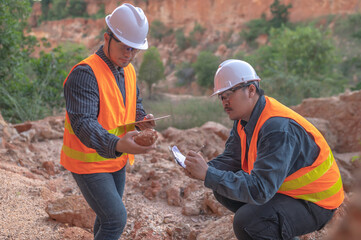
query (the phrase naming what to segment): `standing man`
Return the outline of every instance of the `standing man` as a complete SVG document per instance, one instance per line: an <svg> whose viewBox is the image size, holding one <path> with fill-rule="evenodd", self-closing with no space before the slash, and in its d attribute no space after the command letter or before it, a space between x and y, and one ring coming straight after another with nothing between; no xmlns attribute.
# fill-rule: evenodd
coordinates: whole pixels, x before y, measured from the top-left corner
<svg viewBox="0 0 361 240"><path fill-rule="evenodd" d="M96 218L94 226L94 240L118 240L126 224L127 213L122 200L125 185L126 165L128 158L131 165L134 161L134 154L145 153L155 146L144 147L135 143L133 138L137 133L134 128L121 126L125 124L146 118L153 119L153 114L146 115L139 97L139 90L136 84L136 74L131 62L138 52L148 48L147 35L149 27L148 22L143 10L130 4L123 4L117 8L109 15L105 19L108 28L104 35L104 43L97 52L74 66L64 82L64 94L66 102L66 115L64 137L60 163L71 172L85 199L96 214ZM154 127L154 121L137 125L141 129Z"/></svg>
<svg viewBox="0 0 361 240"><path fill-rule="evenodd" d="M227 60L220 65L215 75L213 95L217 95L222 102L224 109L234 124L223 153L207 163L200 154L191 151L187 154L185 162L187 175L196 179L204 180L205 186L213 190L215 198L228 209L235 213L233 224L234 233L238 239L288 239L321 229L331 219L336 208L340 206L344 199L344 195L340 173L330 148L321 133L310 123L304 118L292 110L270 97L264 96L263 91L259 86L260 79L251 65L243 61L237 60Z"/></svg>

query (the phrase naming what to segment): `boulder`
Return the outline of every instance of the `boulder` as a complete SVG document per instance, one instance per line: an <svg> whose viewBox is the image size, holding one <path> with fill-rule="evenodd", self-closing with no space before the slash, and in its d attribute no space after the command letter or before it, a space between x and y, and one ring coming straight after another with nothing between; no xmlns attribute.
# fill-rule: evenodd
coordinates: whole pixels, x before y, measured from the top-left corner
<svg viewBox="0 0 361 240"><path fill-rule="evenodd" d="M96 215L92 209L89 206L85 200L82 196L76 196L72 195L74 196L69 196L52 201L48 202L45 210L49 217L59 222L63 223L67 223L78 227L87 228L91 228L93 227Z"/></svg>
<svg viewBox="0 0 361 240"><path fill-rule="evenodd" d="M328 121L329 123L328 127L330 132L334 132L337 136L337 140L334 149L337 152L341 153L361 151L361 123L360 119L361 113L361 109L360 105L361 101L361 90L357 91L347 92L334 97L322 98L311 98L303 100L302 103L291 108L305 117L320 118Z"/></svg>

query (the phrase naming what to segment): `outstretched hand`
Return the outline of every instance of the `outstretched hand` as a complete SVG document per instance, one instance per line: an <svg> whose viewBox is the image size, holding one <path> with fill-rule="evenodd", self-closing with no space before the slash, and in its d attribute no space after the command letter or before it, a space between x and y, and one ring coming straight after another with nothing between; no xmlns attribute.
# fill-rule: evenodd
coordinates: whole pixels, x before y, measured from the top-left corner
<svg viewBox="0 0 361 240"><path fill-rule="evenodd" d="M131 154L139 154L146 153L151 150L154 149L155 149L155 144L148 146L142 146L138 144L134 141L133 137L139 134L139 132L137 131L130 131L132 132L128 132L123 136L119 139L116 145L116 151L121 152L123 152Z"/></svg>
<svg viewBox="0 0 361 240"><path fill-rule="evenodd" d="M186 156L185 163L186 167L185 169L186 175L192 178L202 180L204 181L205 179L208 168L208 166L202 155L193 151L190 151Z"/></svg>

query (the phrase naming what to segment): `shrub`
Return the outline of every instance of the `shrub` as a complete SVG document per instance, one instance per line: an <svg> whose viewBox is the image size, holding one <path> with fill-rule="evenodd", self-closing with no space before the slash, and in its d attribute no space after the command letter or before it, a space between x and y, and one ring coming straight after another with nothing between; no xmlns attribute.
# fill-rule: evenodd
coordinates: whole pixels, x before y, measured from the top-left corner
<svg viewBox="0 0 361 240"><path fill-rule="evenodd" d="M87 17L88 15L86 11L87 3L83 0L70 0L69 3L68 11L68 15L72 17Z"/></svg>
<svg viewBox="0 0 361 240"><path fill-rule="evenodd" d="M270 32L270 45L264 46L257 50L250 62L257 67L259 76L263 79L262 84L267 93L276 97L284 96L284 103L289 105L298 104L303 98L313 97L328 96L332 94L339 93L343 91L346 79L342 78L336 67L339 62L336 52L334 44L328 34L321 31L313 27L309 26L307 27L299 27L293 30L287 28L273 29Z"/></svg>
<svg viewBox="0 0 361 240"><path fill-rule="evenodd" d="M360 47L361 41L361 13L357 13L355 14L351 14L344 17L339 17L334 23L334 35L338 42L338 49L342 56L342 62L340 65L340 69L344 77L348 79L352 90L357 90L361 89L361 51Z"/></svg>
<svg viewBox="0 0 361 240"><path fill-rule="evenodd" d="M272 13L272 18L268 21L265 14L263 12L260 19L256 19L249 21L246 25L247 29L240 32L241 37L245 39L250 45L257 45L254 41L257 37L263 34L269 34L270 28L278 28L289 25L288 21L289 15L288 11L292 6L292 4L285 5L279 3L279 0L275 0L270 7L271 15Z"/></svg>
<svg viewBox="0 0 361 240"><path fill-rule="evenodd" d="M58 20L66 18L69 16L69 9L67 5L67 2L63 0L52 0L51 3L49 10L48 19L44 19L47 20Z"/></svg>
<svg viewBox="0 0 361 240"><path fill-rule="evenodd" d="M41 3L42 15L40 19L40 21L47 20L58 20L70 17L88 17L86 10L87 3L83 0L71 0L67 1L63 0L42 0Z"/></svg>
<svg viewBox="0 0 361 240"><path fill-rule="evenodd" d="M105 9L105 5L103 4L101 4L99 9L96 14L91 16L91 18L95 19L99 19L107 17L106 16Z"/></svg>
<svg viewBox="0 0 361 240"><path fill-rule="evenodd" d="M178 46L181 50L184 50L190 47L196 47L204 32L205 32L205 28L203 28L200 24L196 23L192 31L189 35L189 37L185 36L183 29L177 29L175 33L176 42Z"/></svg>
<svg viewBox="0 0 361 240"><path fill-rule="evenodd" d="M24 78L27 76L22 73L22 67L32 51L36 41L35 37L29 37L25 36L27 24L27 20L31 13L31 9L28 0L6 0L0 2L0 36L1 34L0 43L0 76L1 82L11 81L14 79Z"/></svg>
<svg viewBox="0 0 361 240"><path fill-rule="evenodd" d="M351 14L346 17L342 17L338 18L334 25L334 33L338 38L343 39L347 39L348 42L356 42L360 45L361 35L361 13L357 13L355 14Z"/></svg>
<svg viewBox="0 0 361 240"><path fill-rule="evenodd" d="M270 26L274 28L278 28L282 26L287 24L289 19L289 14L288 9L292 8L292 4L288 4L287 6L279 3L279 0L276 0L271 4L270 9L272 15L272 19L268 22L270 22Z"/></svg>
<svg viewBox="0 0 361 240"><path fill-rule="evenodd" d="M202 37L203 33L205 32L205 28L200 25L201 24L196 23L191 33L190 32L189 40L190 44L192 47L196 47L198 43L198 42Z"/></svg>
<svg viewBox="0 0 361 240"><path fill-rule="evenodd" d="M246 24L247 29L246 30L242 30L240 34L242 38L246 40L249 43L253 43L256 38L260 35L264 34L268 34L268 33L270 26L266 18L265 14L262 14L261 18L259 19L255 19L248 22Z"/></svg>
<svg viewBox="0 0 361 240"><path fill-rule="evenodd" d="M342 73L342 75L351 80L355 79L359 79L358 80L357 82L350 81L351 83L351 90L360 90L361 88L361 56L354 56L352 57L344 58L344 59L340 66Z"/></svg>
<svg viewBox="0 0 361 240"><path fill-rule="evenodd" d="M74 65L86 56L87 52L83 46L73 45L65 45L54 49L49 53L42 52L39 58L31 58L23 65L24 73L27 77L21 78L16 78L11 81L3 82L0 87L0 104L3 116L6 119L10 122L23 122L29 120L37 120L50 115L64 107L63 90L62 84L73 65Z"/></svg>
<svg viewBox="0 0 361 240"><path fill-rule="evenodd" d="M177 29L175 33L176 42L178 47L182 50L184 50L188 48L190 46L189 39L188 39L185 37L183 29Z"/></svg>
<svg viewBox="0 0 361 240"><path fill-rule="evenodd" d="M172 29L168 29L160 20L155 20L151 23L150 30L150 35L154 38L161 41L163 37L165 37L172 33Z"/></svg>
<svg viewBox="0 0 361 240"><path fill-rule="evenodd" d="M182 62L178 67L177 65L177 70L175 74L178 80L177 85L182 86L190 83L194 81L195 73L195 72L190 62Z"/></svg>

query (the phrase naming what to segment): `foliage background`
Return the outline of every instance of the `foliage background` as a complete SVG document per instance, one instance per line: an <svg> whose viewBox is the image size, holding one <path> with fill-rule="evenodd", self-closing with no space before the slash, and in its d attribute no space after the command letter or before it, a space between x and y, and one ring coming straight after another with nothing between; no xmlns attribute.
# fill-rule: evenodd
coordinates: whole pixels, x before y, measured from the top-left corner
<svg viewBox="0 0 361 240"><path fill-rule="evenodd" d="M2 0L0 3L0 32L1 36L0 45L0 109L1 113L6 120L14 123L43 118L61 111L64 106L64 100L62 94L62 84L72 66L84 58L87 54L85 47L73 44L65 44L54 49L49 53L42 52L38 58L32 57L31 54L34 48L37 43L34 37L26 36L27 27L27 19L31 13L30 2L22 0Z"/></svg>

